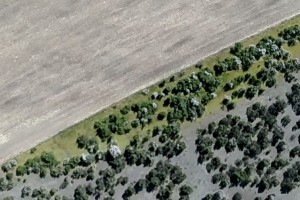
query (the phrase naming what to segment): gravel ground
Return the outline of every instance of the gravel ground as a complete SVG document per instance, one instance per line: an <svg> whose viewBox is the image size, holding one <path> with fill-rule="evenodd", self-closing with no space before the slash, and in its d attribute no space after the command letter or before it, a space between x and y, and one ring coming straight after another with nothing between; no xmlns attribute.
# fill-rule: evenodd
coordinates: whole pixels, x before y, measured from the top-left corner
<svg viewBox="0 0 300 200"><path fill-rule="evenodd" d="M70 0L34 1L1 0L0 5L0 114L0 162L34 146L56 134L60 131L119 100L200 59L212 54L233 43L277 23L298 13L300 9L300 3L295 0L203 0L170 1L162 0L147 1L135 0L86 1Z"/></svg>

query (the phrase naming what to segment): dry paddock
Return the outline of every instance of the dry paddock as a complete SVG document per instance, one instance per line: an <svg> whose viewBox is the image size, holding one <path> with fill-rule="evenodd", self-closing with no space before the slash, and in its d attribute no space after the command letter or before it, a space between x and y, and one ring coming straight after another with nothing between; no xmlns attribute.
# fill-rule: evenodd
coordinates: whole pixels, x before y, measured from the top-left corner
<svg viewBox="0 0 300 200"><path fill-rule="evenodd" d="M56 134L60 131L90 115L119 100L198 60L214 53L238 40L242 39L294 15L300 11L300 2L296 0L175 0L172 1L160 0L149 1L145 0L85 0L29 0L25 1L15 0L0 0L0 162L19 153Z"/></svg>

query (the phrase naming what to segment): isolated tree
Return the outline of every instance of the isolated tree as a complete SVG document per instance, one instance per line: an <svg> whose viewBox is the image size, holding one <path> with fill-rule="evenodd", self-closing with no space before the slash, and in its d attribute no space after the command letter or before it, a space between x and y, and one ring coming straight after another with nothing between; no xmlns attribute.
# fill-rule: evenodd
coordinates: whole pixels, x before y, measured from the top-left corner
<svg viewBox="0 0 300 200"><path fill-rule="evenodd" d="M132 186L128 186L128 188L124 191L123 196L122 194L123 199L127 199L133 195L134 193L135 195L135 191L133 187Z"/></svg>
<svg viewBox="0 0 300 200"><path fill-rule="evenodd" d="M134 187L135 191L135 193L137 193L141 191L146 188L147 184L146 180L144 179L139 179L135 185Z"/></svg>
<svg viewBox="0 0 300 200"><path fill-rule="evenodd" d="M277 145L276 147L277 151L277 153L280 153L286 149L286 143L284 141L280 141Z"/></svg>
<svg viewBox="0 0 300 200"><path fill-rule="evenodd" d="M242 200L242 196L238 191L237 194L236 192L232 198L232 200Z"/></svg>
<svg viewBox="0 0 300 200"><path fill-rule="evenodd" d="M284 116L281 120L281 123L283 127L286 127L291 121L290 117L288 116L290 115L288 115Z"/></svg>
<svg viewBox="0 0 300 200"><path fill-rule="evenodd" d="M31 189L29 186L25 186L22 188L21 195L22 198L30 196L32 190Z"/></svg>
<svg viewBox="0 0 300 200"><path fill-rule="evenodd" d="M186 196L190 195L193 191L193 190L190 186L184 185L179 188L179 192L180 196Z"/></svg>
<svg viewBox="0 0 300 200"><path fill-rule="evenodd" d="M26 174L27 172L27 170L25 166L21 165L17 167L16 171L16 175L18 176L22 176Z"/></svg>
<svg viewBox="0 0 300 200"><path fill-rule="evenodd" d="M172 193L172 190L168 189L170 188L165 187L161 187L158 192L156 196L157 199L161 200L165 200L170 198Z"/></svg>
<svg viewBox="0 0 300 200"><path fill-rule="evenodd" d="M74 199L77 200L88 200L88 195L86 194L86 190L84 186L80 185L78 185L75 190L74 193Z"/></svg>
<svg viewBox="0 0 300 200"><path fill-rule="evenodd" d="M160 112L157 117L157 119L161 121L162 120L165 118L167 114L164 112Z"/></svg>

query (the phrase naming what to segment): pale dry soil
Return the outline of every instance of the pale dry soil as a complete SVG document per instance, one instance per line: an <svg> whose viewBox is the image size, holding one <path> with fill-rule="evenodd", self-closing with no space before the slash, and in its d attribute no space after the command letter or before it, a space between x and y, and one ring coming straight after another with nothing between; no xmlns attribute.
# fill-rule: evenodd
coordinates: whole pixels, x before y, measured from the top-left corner
<svg viewBox="0 0 300 200"><path fill-rule="evenodd" d="M11 0L1 0L0 5L0 128L0 162L32 147L56 134L60 131L123 98L193 63L198 60L214 53L235 42L258 32L285 19L297 14L300 10L300 2L296 0L190 0L183 1L177 0L170 1L162 0L147 1L135 0L92 0L88 1L76 0L29 0L25 1Z"/></svg>

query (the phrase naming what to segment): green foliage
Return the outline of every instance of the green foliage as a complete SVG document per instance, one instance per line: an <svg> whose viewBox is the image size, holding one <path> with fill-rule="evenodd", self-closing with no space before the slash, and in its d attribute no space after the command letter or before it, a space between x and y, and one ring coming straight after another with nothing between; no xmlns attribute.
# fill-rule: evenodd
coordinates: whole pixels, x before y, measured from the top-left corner
<svg viewBox="0 0 300 200"><path fill-rule="evenodd" d="M22 176L26 174L27 172L27 171L26 167L21 165L22 166L18 166L16 170L16 175L18 176Z"/></svg>
<svg viewBox="0 0 300 200"><path fill-rule="evenodd" d="M236 192L232 198L232 200L242 200L242 195L241 194L237 192L237 194Z"/></svg>
<svg viewBox="0 0 300 200"><path fill-rule="evenodd" d="M294 111L296 115L300 115L300 85L299 83L295 83L297 84L294 84L291 88L292 91L287 93L286 95L290 104L291 104Z"/></svg>
<svg viewBox="0 0 300 200"><path fill-rule="evenodd" d="M278 36L284 39L285 40L290 41L290 40L299 38L300 34L300 30L299 25L293 25L295 26L291 26L287 28L286 28L278 33Z"/></svg>
<svg viewBox="0 0 300 200"><path fill-rule="evenodd" d="M88 195L86 193L85 187L81 185L78 185L75 190L74 195L74 199L77 200L88 200Z"/></svg>
<svg viewBox="0 0 300 200"><path fill-rule="evenodd" d="M131 128L129 123L124 116L114 115L116 114L112 114L107 118L105 119L101 122L95 122L94 127L96 130L97 134L100 138L101 139L105 141L106 140L114 134L117 134L122 135L130 132Z"/></svg>
<svg viewBox="0 0 300 200"><path fill-rule="evenodd" d="M98 142L96 138L94 137L95 138L90 138L84 135L80 135L77 139L76 142L78 146L78 148L85 149L90 153L96 153L99 149Z"/></svg>
<svg viewBox="0 0 300 200"><path fill-rule="evenodd" d="M158 120L162 121L166 116L167 115L166 112L160 112L157 117Z"/></svg>
<svg viewBox="0 0 300 200"><path fill-rule="evenodd" d="M189 196L193 191L193 190L190 186L184 185L180 187L179 190L179 195L182 196Z"/></svg>
<svg viewBox="0 0 300 200"><path fill-rule="evenodd" d="M281 123L283 127L286 127L291 121L290 117L288 116L290 115L288 115L284 116L281 120Z"/></svg>

